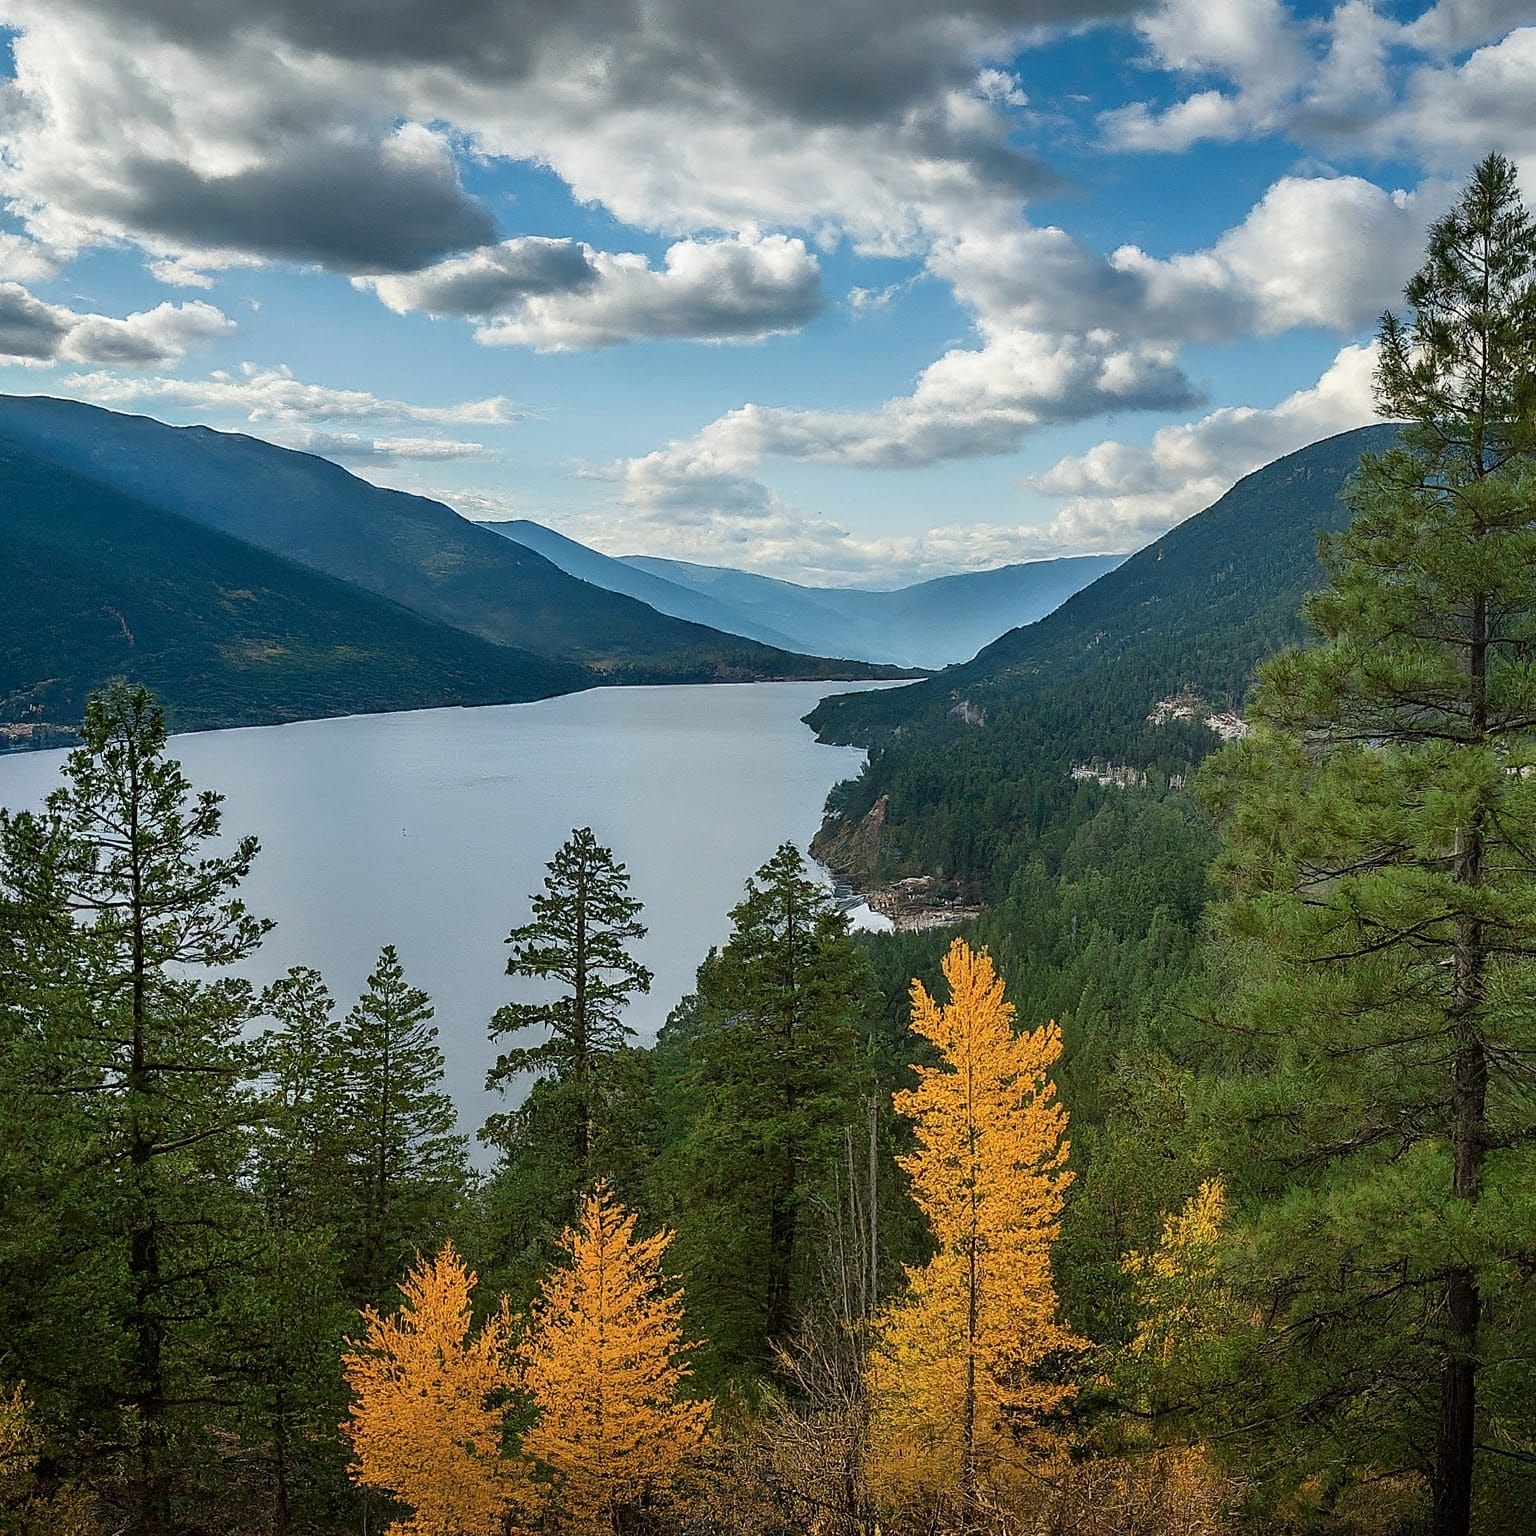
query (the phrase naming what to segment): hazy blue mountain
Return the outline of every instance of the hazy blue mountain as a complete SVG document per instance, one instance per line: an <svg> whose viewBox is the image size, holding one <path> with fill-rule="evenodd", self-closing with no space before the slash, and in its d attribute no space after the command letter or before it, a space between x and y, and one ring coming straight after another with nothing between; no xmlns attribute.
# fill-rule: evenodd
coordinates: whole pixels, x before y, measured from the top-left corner
<svg viewBox="0 0 1536 1536"><path fill-rule="evenodd" d="M537 552L569 574L594 585L635 598L659 612L787 649L796 648L789 636L754 622L737 609L689 585L651 573L633 562L608 556L534 521L523 519L483 524Z"/></svg>
<svg viewBox="0 0 1536 1536"><path fill-rule="evenodd" d="M426 619L382 598L110 489L10 444L0 445L0 570L5 571L5 602L0 630L0 745L50 745L48 726L65 732L79 721L86 695L115 674L126 675L155 689L174 729L185 730L442 705L512 702L567 692L597 680L582 667L498 645Z"/></svg>
<svg viewBox="0 0 1536 1536"><path fill-rule="evenodd" d="M626 556L623 563L713 599L738 615L738 632L782 635L782 643L824 654L826 647L874 661L933 667L964 660L1008 630L1043 617L1072 595L1120 563L1121 556L1093 555L1015 564L980 572L948 576L889 591L810 587L735 570L646 556Z"/></svg>
<svg viewBox="0 0 1536 1536"><path fill-rule="evenodd" d="M1082 556L1012 565L981 572L944 577L889 591L811 587L731 569L647 556L609 557L529 519L486 524L583 580L634 597L662 613L794 651L859 658L871 662L937 668L967 658L1009 629L1041 617L1121 561L1119 556Z"/></svg>
<svg viewBox="0 0 1536 1536"><path fill-rule="evenodd" d="M179 428L70 401L0 395L0 443L9 443L109 487L400 604L423 616L488 640L593 668L609 681L650 682L870 676L870 668L798 656L656 612L633 598L575 579L535 552L424 497L375 487L322 458L273 446L247 436L199 427Z"/></svg>

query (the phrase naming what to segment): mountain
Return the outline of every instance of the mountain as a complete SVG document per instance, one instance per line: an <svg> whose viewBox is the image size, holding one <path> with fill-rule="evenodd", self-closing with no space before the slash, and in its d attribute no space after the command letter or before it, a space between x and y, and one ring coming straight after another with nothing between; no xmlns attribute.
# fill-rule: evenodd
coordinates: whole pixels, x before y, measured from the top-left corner
<svg viewBox="0 0 1536 1536"><path fill-rule="evenodd" d="M1133 668L1172 687L1196 684L1214 700L1236 705L1259 659L1303 636L1300 603L1322 580L1316 549L1318 532L1341 528L1349 515L1337 496L1363 453L1384 451L1395 439L1397 427L1382 425L1362 428L1312 444L1246 476L1221 498L1071 597L1040 621L1003 634L968 661L901 691L829 698L817 709L812 722L831 739L868 744L895 728L945 713L964 698L978 707L1079 676Z"/></svg>
<svg viewBox="0 0 1536 1536"><path fill-rule="evenodd" d="M748 619L735 608L685 584L652 573L635 562L609 557L534 521L521 519L482 524L519 544L533 550L569 574L587 583L632 597L663 614L786 649L796 649L791 637Z"/></svg>
<svg viewBox="0 0 1536 1536"><path fill-rule="evenodd" d="M869 667L798 656L658 613L629 597L576 580L530 549L463 518L436 501L370 485L325 459L203 427L180 428L75 402L41 397L0 397L0 440L105 486L343 581L484 640L588 667L611 682L664 682L871 676Z"/></svg>
<svg viewBox="0 0 1536 1536"><path fill-rule="evenodd" d="M587 686L595 679L584 668L489 642L423 618L395 604L75 474L10 444L0 445L0 569L6 570L6 620L0 628L0 745L53 744L80 718L86 694L114 674L125 674L154 688L176 730L268 723L335 714L534 699Z"/></svg>
<svg viewBox="0 0 1536 1536"><path fill-rule="evenodd" d="M1086 556L1006 566L987 571L943 577L891 591L809 587L741 571L648 556L607 557L536 522L517 520L485 525L538 552L572 576L635 598L663 613L787 649L911 667L939 667L968 657L1004 631L1039 618L1117 563L1119 556Z"/></svg>
<svg viewBox="0 0 1536 1536"><path fill-rule="evenodd" d="M1119 767L1131 781L1167 782L1185 773L1219 741L1204 719L1237 709L1259 660L1307 634L1299 612L1305 594L1321 585L1317 533L1342 528L1350 515L1338 494L1364 452L1381 452L1394 442L1397 428L1387 425L1358 429L1307 447L1245 477L1219 500L1069 599L1045 619L1000 637L970 661L906 688L827 699L807 718L823 739L871 748L866 773L835 794L818 849L826 859L864 877L920 868L987 895L1009 877L1022 840L1069 822L1068 805L1087 790L1084 774ZM1155 709L1176 696L1179 709Z"/></svg>

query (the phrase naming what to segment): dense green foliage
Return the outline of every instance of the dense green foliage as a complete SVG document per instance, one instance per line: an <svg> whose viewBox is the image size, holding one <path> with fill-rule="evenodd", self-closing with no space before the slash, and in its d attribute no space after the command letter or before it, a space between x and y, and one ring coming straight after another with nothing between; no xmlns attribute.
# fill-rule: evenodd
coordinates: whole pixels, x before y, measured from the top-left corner
<svg viewBox="0 0 1536 1536"><path fill-rule="evenodd" d="M1536 1111L1529 1085L1536 1054L1536 737L1536 469L1536 226L1521 207L1511 165L1495 157L1482 165L1459 205L1431 230L1429 260L1409 288L1411 326L1388 325L1378 385L1385 405L1410 421L1400 448L1365 463L1351 496L1357 517L1325 550L1330 586L1307 605L1322 644L1266 663L1256 703L1259 735L1213 760L1205 781L1227 831L1225 927L1245 953L1237 1008L1246 1044L1222 1085L1227 1136L1253 1153L1229 1158L1255 1203L1247 1281L1275 1300L1248 1342L1238 1423L1280 1422L1291 1476L1422 1472L1432 1484L1436 1533L1468 1529L1478 1444L1517 1448L1525 1439L1536 1298L1518 1279L1536 1244ZM1301 1373L1275 1343L1299 1332L1316 1341L1312 1369ZM1496 1459L1475 1490L1486 1508L1499 1508L1502 1464ZM1248 1431L1270 1453L1270 1431Z"/></svg>
<svg viewBox="0 0 1536 1536"><path fill-rule="evenodd" d="M665 1112L655 1187L659 1211L680 1232L675 1258L687 1282L690 1324L709 1340L714 1367L727 1374L767 1368L773 1345L786 1343L814 1287L820 1283L817 1212L855 1116L873 991L841 918L792 845L784 844L750 882L743 902L733 909L731 937L699 967L697 995L672 1014L655 1052Z"/></svg>

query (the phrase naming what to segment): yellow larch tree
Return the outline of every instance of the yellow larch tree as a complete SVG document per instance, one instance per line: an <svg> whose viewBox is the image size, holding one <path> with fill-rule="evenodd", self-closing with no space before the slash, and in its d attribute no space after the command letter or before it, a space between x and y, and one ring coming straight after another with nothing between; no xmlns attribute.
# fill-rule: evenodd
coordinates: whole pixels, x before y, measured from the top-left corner
<svg viewBox="0 0 1536 1536"><path fill-rule="evenodd" d="M512 1321L505 1304L476 1332L471 1332L471 1293L477 1280L449 1242L432 1262L420 1260L400 1287L405 1301L395 1316L365 1309L366 1337L343 1356L344 1371L355 1400L343 1428L354 1446L353 1480L387 1492L412 1509L413 1517L390 1526L390 1536L501 1536L527 1485L516 1464L501 1455L502 1422L507 1408L489 1401L514 1385L509 1349Z"/></svg>
<svg viewBox="0 0 1536 1536"><path fill-rule="evenodd" d="M1177 1214L1165 1215L1158 1247L1146 1253L1134 1251L1127 1255L1122 1266L1133 1281L1140 1317L1130 1348L1133 1354L1146 1356L1165 1366L1182 1343L1212 1334L1226 1311L1226 1299L1220 1283L1218 1246L1226 1207L1225 1183L1220 1178L1204 1181Z"/></svg>
<svg viewBox="0 0 1536 1536"><path fill-rule="evenodd" d="M878 1497L891 1506L957 1498L968 1509L1007 1496L1029 1475L1059 1464L1065 1445L1044 1420L1072 1397L1071 1386L1039 1378L1045 1362L1085 1346L1060 1320L1050 1258L1067 1185L1067 1117L1048 1075L1062 1048L1055 1023L1018 1035L989 955L956 940L942 963L952 1000L940 1006L914 981L912 1029L939 1048L941 1064L915 1069L919 1085L894 1096L895 1111L914 1122L918 1150L900 1160L937 1245L931 1261L907 1271L908 1293L876 1318L870 1361L870 1482Z"/></svg>
<svg viewBox="0 0 1536 1536"><path fill-rule="evenodd" d="M537 1409L538 1420L522 1437L521 1450L550 1473L550 1509L561 1531L611 1531L624 1508L665 1493L704 1440L714 1404L678 1397L689 1371L683 1357L682 1296L666 1290L660 1264L672 1234L635 1237L636 1220L601 1182L581 1203L576 1226L563 1234L569 1262L546 1278L520 1349L520 1383Z"/></svg>

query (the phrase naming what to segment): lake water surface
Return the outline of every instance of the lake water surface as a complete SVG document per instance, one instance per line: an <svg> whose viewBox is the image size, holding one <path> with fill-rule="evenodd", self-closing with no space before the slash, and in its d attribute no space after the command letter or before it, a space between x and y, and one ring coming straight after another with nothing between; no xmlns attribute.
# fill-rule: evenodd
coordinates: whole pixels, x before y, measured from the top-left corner
<svg viewBox="0 0 1536 1536"><path fill-rule="evenodd" d="M574 827L586 825L626 863L651 932L636 951L656 975L650 996L635 1001L628 1022L647 1041L691 985L698 962L729 933L728 910L742 898L744 881L787 839L806 849L831 786L860 769L862 752L818 744L800 720L820 698L851 685L793 683L600 689L531 704L354 717L175 737L170 747L196 786L225 794L225 832L258 834L263 847L243 892L253 911L278 922L249 973L264 982L297 962L317 967L344 1008L356 997L383 943L395 943L410 980L432 994L452 1093L466 1130L474 1130L498 1101L483 1090L484 1073L495 1054L485 1027L496 1006L518 994L504 973L506 933L529 918L528 896L541 886L545 864ZM63 752L0 756L0 805L33 806L57 783Z"/></svg>

